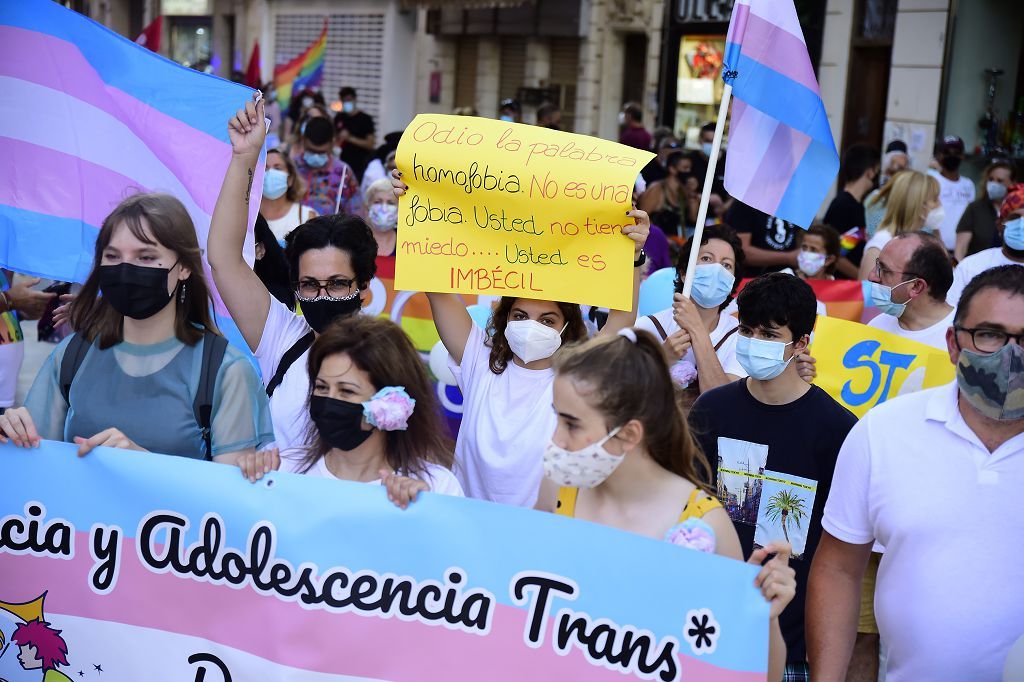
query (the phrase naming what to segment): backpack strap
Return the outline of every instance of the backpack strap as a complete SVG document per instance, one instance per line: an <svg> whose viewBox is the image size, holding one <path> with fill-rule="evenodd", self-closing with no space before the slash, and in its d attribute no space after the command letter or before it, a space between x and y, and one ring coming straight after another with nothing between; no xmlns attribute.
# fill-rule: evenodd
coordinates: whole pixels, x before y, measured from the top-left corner
<svg viewBox="0 0 1024 682"><path fill-rule="evenodd" d="M212 432L211 428L212 412L217 375L222 364L228 343L226 338L207 330L203 338L202 361L199 381L193 405L196 420L201 429L205 447L205 456L207 460L212 460Z"/></svg>
<svg viewBox="0 0 1024 682"><path fill-rule="evenodd" d="M285 375L288 370L297 359L310 348L315 338L314 332L310 331L309 333L298 340L284 353L275 373L267 385L266 390L268 398L272 396L276 389L282 382Z"/></svg>
<svg viewBox="0 0 1024 682"><path fill-rule="evenodd" d="M647 317L652 323L656 328L661 337L662 342L667 341L668 335L664 327L660 321L653 315L648 315Z"/></svg>
<svg viewBox="0 0 1024 682"><path fill-rule="evenodd" d="M714 350L717 352L724 344L729 337L738 331L738 325L725 333L718 343L714 346Z"/></svg>
<svg viewBox="0 0 1024 682"><path fill-rule="evenodd" d="M69 397L72 383L91 346L90 342L82 335L74 332L70 337L63 356L59 370L59 381L61 393L66 404L70 407Z"/></svg>

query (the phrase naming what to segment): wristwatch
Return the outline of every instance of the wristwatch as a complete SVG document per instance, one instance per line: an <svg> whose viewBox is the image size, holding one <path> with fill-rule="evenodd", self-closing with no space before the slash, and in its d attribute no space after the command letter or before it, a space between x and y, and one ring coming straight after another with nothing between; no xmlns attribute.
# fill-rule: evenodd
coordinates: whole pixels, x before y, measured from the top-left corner
<svg viewBox="0 0 1024 682"><path fill-rule="evenodd" d="M646 263L647 259L647 255L643 249L641 249L638 258L634 262L634 268L642 266Z"/></svg>

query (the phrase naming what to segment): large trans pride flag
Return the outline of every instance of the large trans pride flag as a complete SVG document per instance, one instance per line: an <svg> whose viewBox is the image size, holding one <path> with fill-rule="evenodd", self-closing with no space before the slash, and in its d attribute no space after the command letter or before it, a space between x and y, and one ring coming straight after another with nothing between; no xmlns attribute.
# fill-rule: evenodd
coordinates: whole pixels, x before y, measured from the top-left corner
<svg viewBox="0 0 1024 682"><path fill-rule="evenodd" d="M0 445L0 642L0 679L40 681L40 670L23 671L14 642L30 634L43 642L57 673L73 678L114 682L145 680L231 680L520 682L530 680L755 682L766 679L768 606L753 583L758 567L573 519L473 500L424 494L405 511L390 504L380 486L277 473L250 485L235 467L155 454L100 449L79 459L72 444L44 442L38 451Z"/></svg>
<svg viewBox="0 0 1024 682"><path fill-rule="evenodd" d="M121 200L135 192L161 191L181 199L194 221L201 247L205 248L211 215L231 153L226 121L253 93L249 88L183 67L50 0L2 0L0 10L0 159L0 266L20 272L65 281L84 281L91 269L95 239L104 218ZM253 183L249 220L250 230L258 210L263 170L260 162ZM247 256L252 263L253 243L249 239Z"/></svg>
<svg viewBox="0 0 1024 682"><path fill-rule="evenodd" d="M839 169L839 159L817 82L792 0L736 0L728 29L723 79L734 88L724 186L734 197L760 210L806 228L811 224Z"/></svg>

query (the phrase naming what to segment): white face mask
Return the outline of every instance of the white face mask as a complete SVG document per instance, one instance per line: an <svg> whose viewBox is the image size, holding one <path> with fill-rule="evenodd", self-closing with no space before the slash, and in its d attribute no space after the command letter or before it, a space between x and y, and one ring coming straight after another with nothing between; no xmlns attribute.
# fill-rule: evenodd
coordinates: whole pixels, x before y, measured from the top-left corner
<svg viewBox="0 0 1024 682"><path fill-rule="evenodd" d="M562 344L561 334L568 325L568 323L559 331L534 320L519 320L508 322L505 332L505 337L513 353L524 363L528 363L543 359L550 358Z"/></svg>
<svg viewBox="0 0 1024 682"><path fill-rule="evenodd" d="M1000 201L1005 198L1007 191L1007 187L1001 183L992 181L988 181L986 184L986 191L990 200L995 201Z"/></svg>
<svg viewBox="0 0 1024 682"><path fill-rule="evenodd" d="M798 267L805 275L810 276L815 275L822 270L827 259L827 255L808 251L801 251L798 255Z"/></svg>
<svg viewBox="0 0 1024 682"><path fill-rule="evenodd" d="M592 488L604 482L624 460L624 455L614 455L605 451L604 444L618 433L621 427L617 427L600 440L577 451L568 451L551 442L547 446L543 456L545 476L560 486L580 488Z"/></svg>
<svg viewBox="0 0 1024 682"><path fill-rule="evenodd" d="M618 117L618 123L620 126L625 125L626 121L626 117L624 112L619 112Z"/></svg>
<svg viewBox="0 0 1024 682"><path fill-rule="evenodd" d="M940 205L930 211L926 217L923 228L924 230L932 232L938 232L945 218L945 212L944 207Z"/></svg>

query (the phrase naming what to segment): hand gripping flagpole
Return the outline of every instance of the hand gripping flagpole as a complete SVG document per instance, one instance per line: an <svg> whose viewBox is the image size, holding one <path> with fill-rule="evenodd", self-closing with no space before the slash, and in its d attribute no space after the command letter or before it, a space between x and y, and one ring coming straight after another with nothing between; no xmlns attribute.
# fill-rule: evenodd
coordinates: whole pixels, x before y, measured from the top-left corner
<svg viewBox="0 0 1024 682"><path fill-rule="evenodd" d="M705 225L713 183L715 177L723 134L724 125L728 114L732 88L731 82L736 76L736 71L728 71L728 66L723 66L723 79L725 83L716 124L710 157L705 177L694 233L691 242L692 246L688 258L686 272L683 284L682 295L689 298L695 273L696 262Z"/></svg>

